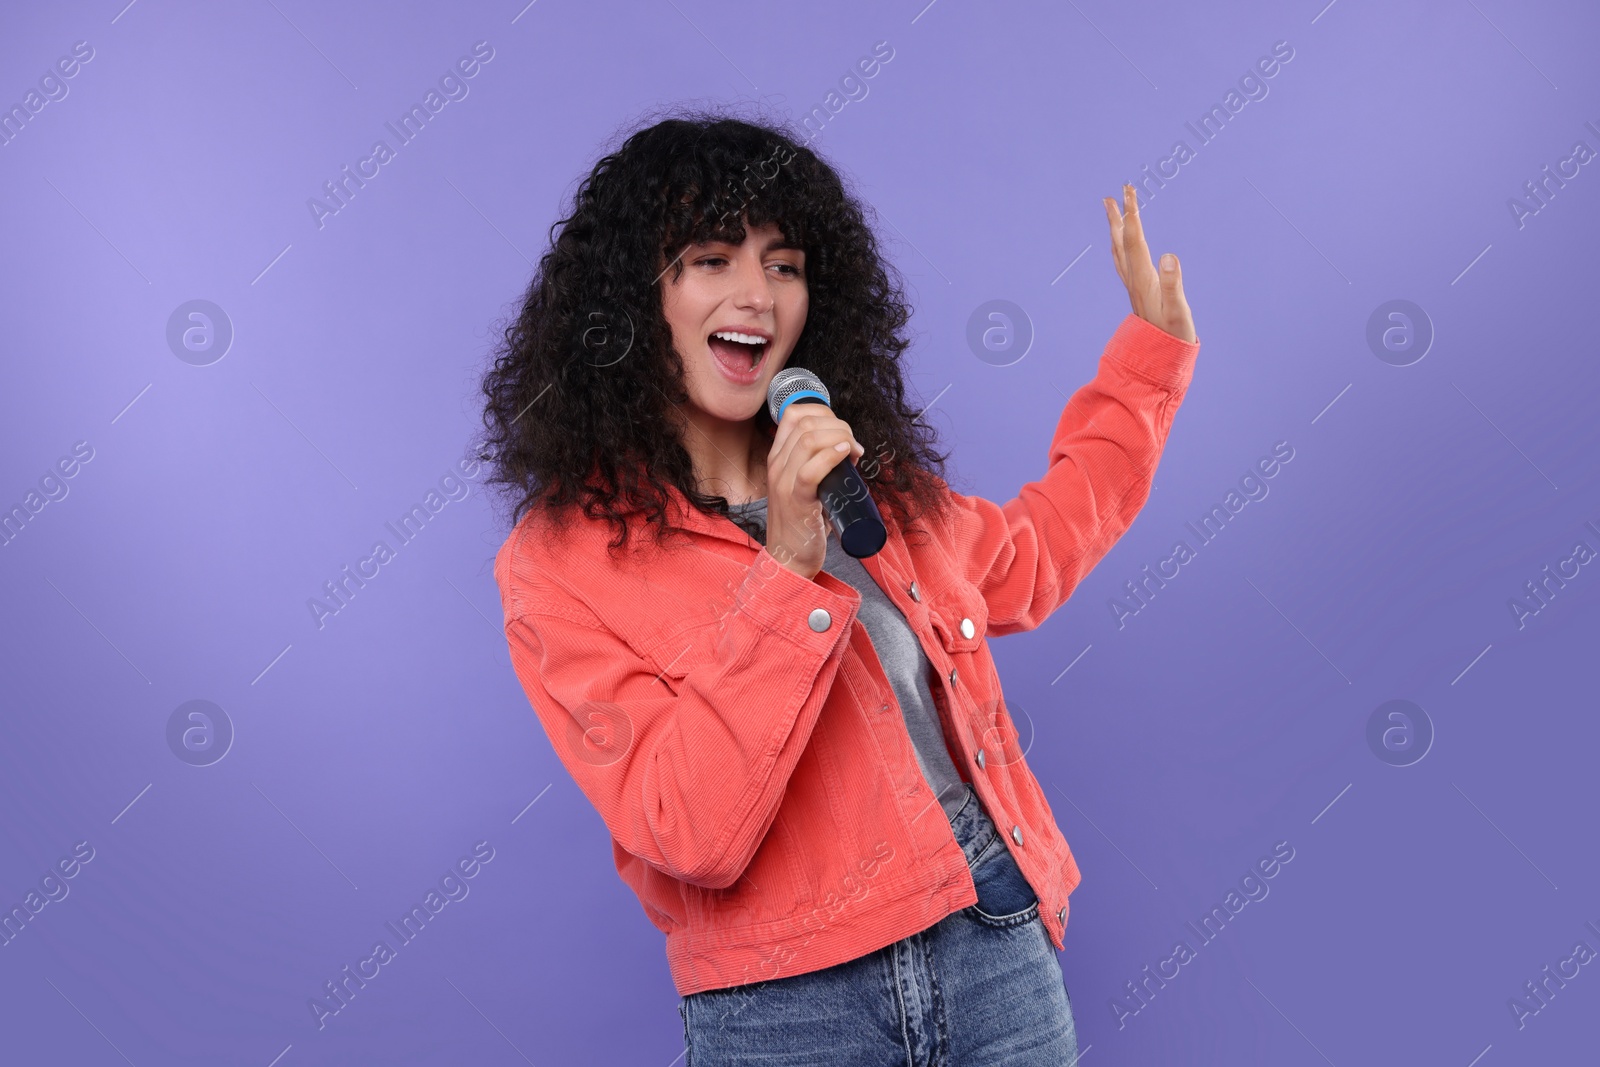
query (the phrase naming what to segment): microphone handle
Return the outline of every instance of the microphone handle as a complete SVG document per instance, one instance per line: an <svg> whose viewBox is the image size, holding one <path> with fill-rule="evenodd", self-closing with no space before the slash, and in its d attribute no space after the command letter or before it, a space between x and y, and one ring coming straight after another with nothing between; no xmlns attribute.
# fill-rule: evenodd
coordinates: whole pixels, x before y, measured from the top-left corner
<svg viewBox="0 0 1600 1067"><path fill-rule="evenodd" d="M886 543L887 531L880 512L854 462L848 456L824 475L819 484L819 499L845 552L857 559L875 555ZM822 402L818 399L807 397L794 401L799 403Z"/></svg>

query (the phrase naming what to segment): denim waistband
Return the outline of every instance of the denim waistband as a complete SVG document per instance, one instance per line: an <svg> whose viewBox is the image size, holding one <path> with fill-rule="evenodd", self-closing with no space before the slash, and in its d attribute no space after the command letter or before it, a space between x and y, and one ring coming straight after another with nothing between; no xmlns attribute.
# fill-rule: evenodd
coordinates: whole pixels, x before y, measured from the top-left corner
<svg viewBox="0 0 1600 1067"><path fill-rule="evenodd" d="M967 795L965 800L951 820L952 829L965 854L969 867L988 850L990 844L999 837L999 832L986 812L971 783L962 783Z"/></svg>

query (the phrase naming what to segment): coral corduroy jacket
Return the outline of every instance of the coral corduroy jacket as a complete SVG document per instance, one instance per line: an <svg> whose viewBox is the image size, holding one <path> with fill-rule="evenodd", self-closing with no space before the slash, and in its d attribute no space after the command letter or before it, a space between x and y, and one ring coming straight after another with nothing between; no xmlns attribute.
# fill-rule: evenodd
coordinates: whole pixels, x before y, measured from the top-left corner
<svg viewBox="0 0 1600 1067"><path fill-rule="evenodd" d="M729 519L697 512L673 492L679 536L658 547L632 529L628 554L613 561L604 548L611 528L579 516L565 538L552 535L537 509L527 512L497 554L495 568L513 667L558 757L611 832L616 868L665 937L670 972L680 995L818 970L865 954L924 929L978 900L964 855L919 767L899 706L864 627L855 624L860 593L824 570L809 581L789 570ZM950 753L974 787L1040 902L1040 921L1058 950L1080 870L1019 747L986 638L1034 629L1046 620L1123 534L1146 500L1169 429L1191 379L1200 343L1186 343L1131 313L1114 332L1093 379L1076 392L1058 420L1045 473L1004 505L955 493L948 521L922 520L909 542L886 511L889 542L862 564L904 615L938 674L932 685Z"/></svg>

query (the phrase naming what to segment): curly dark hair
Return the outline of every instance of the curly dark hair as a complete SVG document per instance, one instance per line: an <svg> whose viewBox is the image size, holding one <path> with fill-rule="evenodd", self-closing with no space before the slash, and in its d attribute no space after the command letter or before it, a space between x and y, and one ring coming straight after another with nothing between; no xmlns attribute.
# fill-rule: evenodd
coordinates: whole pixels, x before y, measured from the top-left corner
<svg viewBox="0 0 1600 1067"><path fill-rule="evenodd" d="M901 363L909 314L896 271L882 259L862 207L830 165L793 136L788 124L753 123L721 112L681 112L633 132L594 166L572 197L570 214L550 227L550 243L481 383L486 403L478 454L490 465L484 483L512 502L512 527L532 508L542 508L559 528L576 508L617 528L610 549L627 546L630 513L643 511L659 544L670 528L668 485L701 512L729 516L726 497L702 493L671 407L689 398L657 284L669 269L681 276L680 250L713 239L742 243L746 227L772 223L805 252L809 302L807 321L786 366L810 368L828 386L833 409L867 450L858 466L886 520L906 531L924 513L944 514L948 501L936 433L907 406ZM764 404L756 417L758 430L770 436L776 429Z"/></svg>

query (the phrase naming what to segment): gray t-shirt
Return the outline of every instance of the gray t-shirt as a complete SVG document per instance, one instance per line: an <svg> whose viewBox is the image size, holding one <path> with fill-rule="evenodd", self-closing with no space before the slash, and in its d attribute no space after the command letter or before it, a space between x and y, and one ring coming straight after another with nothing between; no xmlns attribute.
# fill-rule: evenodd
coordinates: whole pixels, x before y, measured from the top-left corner
<svg viewBox="0 0 1600 1067"><path fill-rule="evenodd" d="M858 560L844 551L830 524L823 570L858 590L862 598L857 617L864 626L896 696L923 775L941 803L947 819L953 818L966 798L964 782L950 756L928 680L933 667L903 615ZM768 499L763 498L743 504L730 504L730 516L764 545Z"/></svg>

